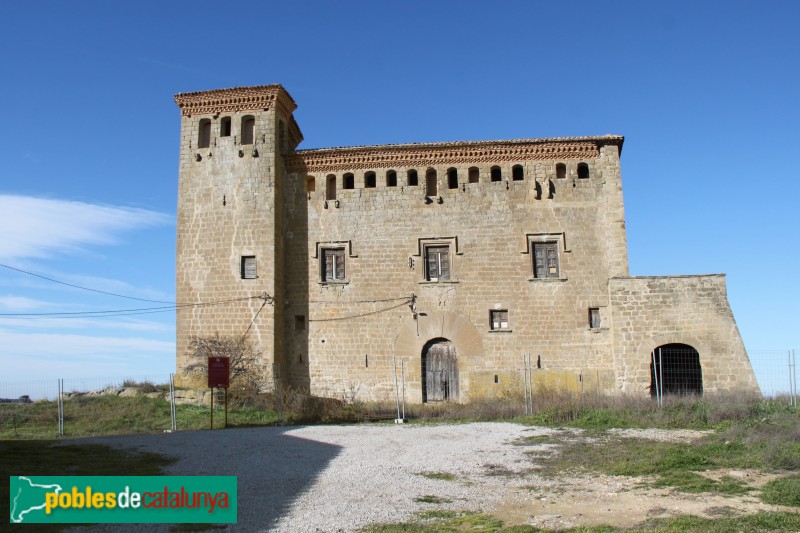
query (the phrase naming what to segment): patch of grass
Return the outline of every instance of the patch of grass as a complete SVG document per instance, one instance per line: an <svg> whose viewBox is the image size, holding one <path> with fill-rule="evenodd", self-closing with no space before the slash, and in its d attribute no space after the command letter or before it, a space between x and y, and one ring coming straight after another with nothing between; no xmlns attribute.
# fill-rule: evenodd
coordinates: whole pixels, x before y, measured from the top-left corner
<svg viewBox="0 0 800 533"><path fill-rule="evenodd" d="M9 477L17 475L50 476L62 475L83 476L114 475L134 475L138 476L159 475L163 474L163 468L173 463L175 459L154 453L115 449L104 445L85 444L56 445L53 441L37 440L31 441L0 441L0 477L3 481L0 485L0 502L9 502ZM55 532L73 525L36 525L36 531Z"/></svg>
<svg viewBox="0 0 800 533"><path fill-rule="evenodd" d="M794 475L776 479L768 483L763 487L761 497L766 503L789 506L800 507L800 475Z"/></svg>
<svg viewBox="0 0 800 533"><path fill-rule="evenodd" d="M452 481L456 479L455 475L447 472L439 471L429 471L425 472L420 472L416 474L429 479L445 480L448 481Z"/></svg>
<svg viewBox="0 0 800 533"><path fill-rule="evenodd" d="M425 495L421 497L415 498L414 497L414 501L418 503L440 504L451 503L452 500L444 498L439 497L434 495Z"/></svg>
<svg viewBox="0 0 800 533"><path fill-rule="evenodd" d="M800 531L800 514L780 512L761 512L755 514L724 518L703 518L691 515L668 518L651 519L634 529L641 531L654 531L714 533L727 533L732 531L753 533L757 532L778 531L784 532L789 531Z"/></svg>

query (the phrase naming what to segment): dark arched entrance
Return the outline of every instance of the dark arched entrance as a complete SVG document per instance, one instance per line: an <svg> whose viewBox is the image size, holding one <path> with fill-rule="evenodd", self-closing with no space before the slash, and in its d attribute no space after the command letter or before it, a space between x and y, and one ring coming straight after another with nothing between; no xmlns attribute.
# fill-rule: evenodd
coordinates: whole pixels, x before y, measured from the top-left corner
<svg viewBox="0 0 800 533"><path fill-rule="evenodd" d="M690 345L674 343L657 347L651 354L650 370L651 376L651 396L657 396L659 392L663 395L678 395L703 394L702 372L698 352Z"/></svg>
<svg viewBox="0 0 800 533"><path fill-rule="evenodd" d="M459 383L456 350L452 342L443 338L437 338L426 343L422 351L422 399L424 403L456 400L458 399Z"/></svg>

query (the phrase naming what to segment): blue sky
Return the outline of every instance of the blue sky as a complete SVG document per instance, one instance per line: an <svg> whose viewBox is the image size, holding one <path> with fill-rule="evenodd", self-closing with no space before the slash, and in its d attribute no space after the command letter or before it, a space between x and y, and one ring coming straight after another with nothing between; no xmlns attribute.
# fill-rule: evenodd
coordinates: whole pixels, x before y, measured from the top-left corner
<svg viewBox="0 0 800 533"><path fill-rule="evenodd" d="M0 133L0 263L74 285L154 301L174 301L174 244L180 113L171 98L175 93L245 85L282 83L300 105L295 115L305 135L304 148L388 143L616 134L626 135L622 165L632 275L727 273L729 298L748 350L798 348L798 223L799 171L800 3L795 1L615 2L256 2L226 6L218 2L30 2L0 2L3 123ZM160 313L107 318L0 318L0 379L165 374L174 370L174 313ZM88 292L0 267L0 313L73 312L151 307L161 305Z"/></svg>

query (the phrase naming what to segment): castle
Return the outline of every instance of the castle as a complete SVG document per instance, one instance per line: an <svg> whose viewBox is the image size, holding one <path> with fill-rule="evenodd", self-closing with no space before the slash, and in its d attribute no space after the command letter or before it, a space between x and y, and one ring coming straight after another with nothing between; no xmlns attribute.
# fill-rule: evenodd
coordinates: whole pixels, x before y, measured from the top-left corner
<svg viewBox="0 0 800 533"><path fill-rule="evenodd" d="M415 402L456 401L520 389L522 354L530 354L535 383L570 389L641 394L670 393L759 392L758 386L727 299L724 275L633 277L629 275L620 161L624 138L616 135L581 137L385 145L298 150L303 135L292 114L297 104L281 85L268 85L176 94L175 99L182 114L177 229L177 302L188 304L177 311L177 370L186 383L190 339L194 336L248 336L262 355L258 373L321 396L335 396L349 388L368 401L394 398L394 367L403 361L408 399Z"/></svg>

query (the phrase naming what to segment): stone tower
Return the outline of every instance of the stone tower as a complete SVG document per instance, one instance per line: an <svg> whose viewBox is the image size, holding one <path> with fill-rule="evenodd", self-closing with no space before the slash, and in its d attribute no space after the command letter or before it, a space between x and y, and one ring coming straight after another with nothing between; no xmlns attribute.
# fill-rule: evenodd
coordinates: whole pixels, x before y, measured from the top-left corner
<svg viewBox="0 0 800 533"><path fill-rule="evenodd" d="M182 112L178 202L176 266L177 328L177 364L184 369L192 336L241 336L257 321L249 334L262 358L264 378L270 378L276 354L280 354L280 335L275 335L275 324L280 323L279 313L272 304L272 297L280 302L283 273L281 241L282 180L276 178L284 174L282 154L294 149L303 137L292 115L297 105L280 84L177 94L174 99ZM185 374L180 379L187 385Z"/></svg>

